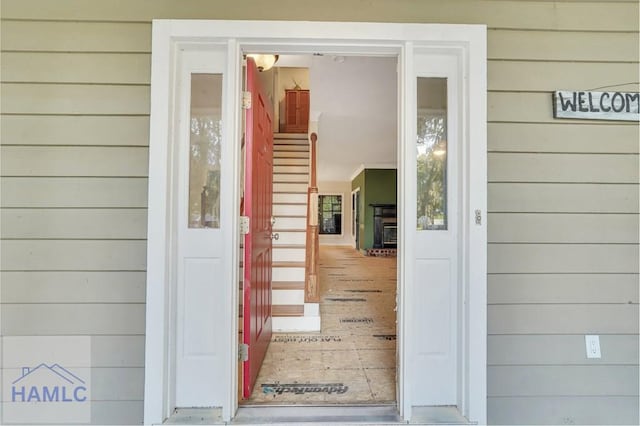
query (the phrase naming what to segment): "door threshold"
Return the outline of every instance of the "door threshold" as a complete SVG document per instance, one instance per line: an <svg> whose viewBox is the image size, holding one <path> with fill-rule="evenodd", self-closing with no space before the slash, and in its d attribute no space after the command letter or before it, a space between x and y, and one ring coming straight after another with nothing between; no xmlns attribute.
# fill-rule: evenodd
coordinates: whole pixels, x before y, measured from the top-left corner
<svg viewBox="0 0 640 426"><path fill-rule="evenodd" d="M240 406L231 424L244 425L279 424L321 424L334 423L343 425L348 424L405 424L399 415L395 404L379 405L361 404L363 405L299 405L277 406L270 405L252 406Z"/></svg>
<svg viewBox="0 0 640 426"><path fill-rule="evenodd" d="M176 409L172 416L163 423L163 425L181 425L185 426L198 425L277 425L288 426L296 424L317 425L337 424L344 425L400 425L404 424L419 425L472 425L477 424L467 420L458 410L455 406L414 407L411 422L403 421L399 415L395 404L326 405L255 405L239 407L234 419L229 423L223 422L221 408L188 408Z"/></svg>

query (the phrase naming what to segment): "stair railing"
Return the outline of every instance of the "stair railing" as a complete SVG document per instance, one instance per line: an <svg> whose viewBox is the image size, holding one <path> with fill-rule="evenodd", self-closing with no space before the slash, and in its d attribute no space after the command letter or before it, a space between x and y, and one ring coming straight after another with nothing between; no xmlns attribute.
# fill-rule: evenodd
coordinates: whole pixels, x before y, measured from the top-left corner
<svg viewBox="0 0 640 426"><path fill-rule="evenodd" d="M315 132L310 135L310 177L307 195L307 217L306 240L305 275L305 303L319 303L320 299L319 284L319 238L318 215L318 193L316 173L316 149L317 135Z"/></svg>

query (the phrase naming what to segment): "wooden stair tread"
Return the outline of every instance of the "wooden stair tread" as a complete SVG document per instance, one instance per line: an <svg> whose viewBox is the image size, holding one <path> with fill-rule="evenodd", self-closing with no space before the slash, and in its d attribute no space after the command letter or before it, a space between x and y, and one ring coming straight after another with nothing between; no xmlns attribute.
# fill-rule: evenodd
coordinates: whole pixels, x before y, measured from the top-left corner
<svg viewBox="0 0 640 426"><path fill-rule="evenodd" d="M308 172L274 172L274 175L301 175L308 176Z"/></svg>
<svg viewBox="0 0 640 426"><path fill-rule="evenodd" d="M305 145L299 144L274 144L274 147L282 148L280 149L274 150L274 152L304 152L308 153L310 151L307 149L291 149L292 147L301 148L305 148L307 147L306 143Z"/></svg>
<svg viewBox="0 0 640 426"><path fill-rule="evenodd" d="M304 305L272 305L272 317L300 317L304 316Z"/></svg>
<svg viewBox="0 0 640 426"><path fill-rule="evenodd" d="M273 133L274 139L280 138L283 139L302 139L307 140L308 136L308 134L306 133L280 132L275 132Z"/></svg>
<svg viewBox="0 0 640 426"><path fill-rule="evenodd" d="M305 286L304 281L273 281L272 284L272 290L304 290Z"/></svg>
<svg viewBox="0 0 640 426"><path fill-rule="evenodd" d="M274 178L273 183L283 183L302 184L308 184L308 180L295 180L297 181L289 180L275 180ZM302 192L297 192L300 193Z"/></svg>
<svg viewBox="0 0 640 426"><path fill-rule="evenodd" d="M285 267L283 268L290 267L300 267L304 268L305 266L305 262L303 261L280 261L278 262L272 262L272 267Z"/></svg>

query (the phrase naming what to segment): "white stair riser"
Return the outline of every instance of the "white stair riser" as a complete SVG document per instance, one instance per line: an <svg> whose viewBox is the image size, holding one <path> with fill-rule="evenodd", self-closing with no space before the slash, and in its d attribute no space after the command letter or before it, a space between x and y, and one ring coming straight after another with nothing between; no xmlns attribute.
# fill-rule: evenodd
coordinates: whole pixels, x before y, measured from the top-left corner
<svg viewBox="0 0 640 426"><path fill-rule="evenodd" d="M306 242L306 232L294 232L290 231L274 230L279 236L277 240L273 240L273 246L282 245L290 245L295 244L304 245Z"/></svg>
<svg viewBox="0 0 640 426"><path fill-rule="evenodd" d="M308 175L309 171L309 167L307 166L285 165L281 165L279 166L274 166L274 173L278 174L279 173L302 173Z"/></svg>
<svg viewBox="0 0 640 426"><path fill-rule="evenodd" d="M306 193L308 188L308 183L273 183L273 192L302 192Z"/></svg>
<svg viewBox="0 0 640 426"><path fill-rule="evenodd" d="M308 155L309 151L308 152L308 147L303 145L294 145L288 144L290 145L274 145L273 149L274 149L274 155L276 155L275 153L288 152L302 152Z"/></svg>
<svg viewBox="0 0 640 426"><path fill-rule="evenodd" d="M289 182L304 183L308 185L308 174L286 174L274 173L273 178L273 183L285 182Z"/></svg>
<svg viewBox="0 0 640 426"><path fill-rule="evenodd" d="M307 205L303 204L294 204L296 205L288 204L274 204L272 212L274 216L285 215L302 216L306 216Z"/></svg>
<svg viewBox="0 0 640 426"><path fill-rule="evenodd" d="M274 226L278 229L306 229L306 217L275 217L276 221Z"/></svg>
<svg viewBox="0 0 640 426"><path fill-rule="evenodd" d="M308 166L309 162L308 158L274 158L273 161L274 166L287 165L289 165Z"/></svg>
<svg viewBox="0 0 640 426"><path fill-rule="evenodd" d="M308 160L309 156L308 152L300 151L274 151L273 153L273 157L276 158L304 158Z"/></svg>
<svg viewBox="0 0 640 426"><path fill-rule="evenodd" d="M280 247L276 244L272 244L272 262L299 261L305 261L305 248L303 247L296 248L286 247ZM240 248L240 260L244 262L244 248Z"/></svg>
<svg viewBox="0 0 640 426"><path fill-rule="evenodd" d="M305 261L305 248L280 248L276 246L273 246L272 259L274 262L287 261Z"/></svg>
<svg viewBox="0 0 640 426"><path fill-rule="evenodd" d="M275 332L307 332L320 331L321 325L320 316L315 316L311 317L272 317L272 330Z"/></svg>
<svg viewBox="0 0 640 426"><path fill-rule="evenodd" d="M273 203L306 203L307 197L307 193L273 193ZM306 208L305 213L306 215Z"/></svg>
<svg viewBox="0 0 640 426"><path fill-rule="evenodd" d="M272 290L272 305L302 305L304 302L304 290Z"/></svg>
<svg viewBox="0 0 640 426"><path fill-rule="evenodd" d="M305 269L302 267L274 267L272 270L272 281L304 281L305 277Z"/></svg>

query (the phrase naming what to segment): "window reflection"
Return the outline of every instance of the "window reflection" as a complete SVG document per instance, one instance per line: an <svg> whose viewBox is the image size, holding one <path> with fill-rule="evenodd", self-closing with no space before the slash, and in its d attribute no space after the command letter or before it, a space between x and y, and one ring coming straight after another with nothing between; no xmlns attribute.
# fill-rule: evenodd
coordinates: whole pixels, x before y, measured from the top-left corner
<svg viewBox="0 0 640 426"><path fill-rule="evenodd" d="M189 168L189 228L220 228L220 164L222 125L221 109L222 99L222 74L193 74L191 81L191 102Z"/></svg>
<svg viewBox="0 0 640 426"><path fill-rule="evenodd" d="M447 81L443 78L430 78L418 77L418 88L417 141L416 145L417 165L417 230L447 230L447 136L446 113L446 93Z"/></svg>

